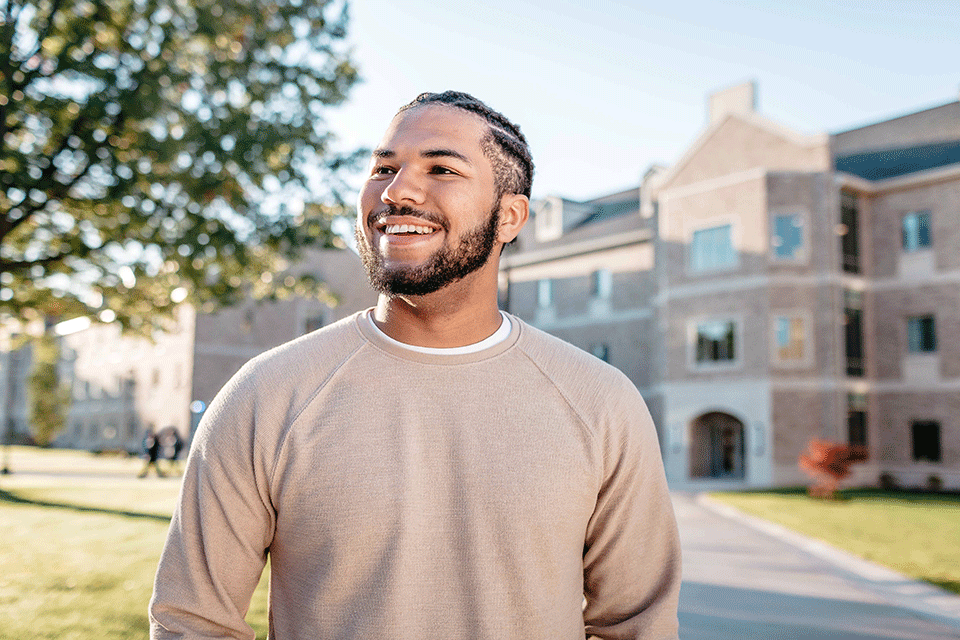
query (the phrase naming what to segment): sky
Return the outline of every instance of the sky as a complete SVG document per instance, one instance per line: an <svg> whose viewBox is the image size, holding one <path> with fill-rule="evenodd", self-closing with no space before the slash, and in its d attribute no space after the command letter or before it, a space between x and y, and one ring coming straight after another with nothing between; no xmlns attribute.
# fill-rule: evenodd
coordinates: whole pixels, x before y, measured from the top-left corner
<svg viewBox="0 0 960 640"><path fill-rule="evenodd" d="M669 165L678 160L705 129L708 94L749 80L757 83L759 113L801 133L837 132L956 100L960 97L960 3L955 0L703 0L593 0L484 0L466 3L437 0L351 0L348 42L362 78L345 102L327 117L343 148L374 147L397 109L423 91L459 90L471 93L521 126L530 144L536 166L533 196L559 195L580 201L636 186L651 164Z"/></svg>

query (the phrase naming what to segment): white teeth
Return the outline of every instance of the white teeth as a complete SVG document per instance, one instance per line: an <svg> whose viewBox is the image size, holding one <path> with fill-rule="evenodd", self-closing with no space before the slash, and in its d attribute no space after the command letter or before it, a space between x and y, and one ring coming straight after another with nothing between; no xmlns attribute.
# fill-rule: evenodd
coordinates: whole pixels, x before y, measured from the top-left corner
<svg viewBox="0 0 960 640"><path fill-rule="evenodd" d="M428 234L433 232L432 228L405 224L398 225L387 225L384 231L388 234L411 233L424 234Z"/></svg>

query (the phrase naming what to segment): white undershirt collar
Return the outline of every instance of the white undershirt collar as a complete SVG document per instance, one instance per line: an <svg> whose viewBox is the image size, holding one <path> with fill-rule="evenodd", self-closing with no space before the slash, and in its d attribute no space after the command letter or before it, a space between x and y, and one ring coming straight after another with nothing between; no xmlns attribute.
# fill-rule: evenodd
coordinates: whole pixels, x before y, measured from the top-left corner
<svg viewBox="0 0 960 640"><path fill-rule="evenodd" d="M492 347L506 340L511 331L511 322L509 318L504 312L500 311L502 321L498 329L491 335L482 341L472 344L459 347L445 348L426 347L408 344L395 340L383 332L372 318L373 309L367 312L367 318L374 331L383 339L389 343L410 351L427 354L438 355L459 355L475 353Z"/></svg>

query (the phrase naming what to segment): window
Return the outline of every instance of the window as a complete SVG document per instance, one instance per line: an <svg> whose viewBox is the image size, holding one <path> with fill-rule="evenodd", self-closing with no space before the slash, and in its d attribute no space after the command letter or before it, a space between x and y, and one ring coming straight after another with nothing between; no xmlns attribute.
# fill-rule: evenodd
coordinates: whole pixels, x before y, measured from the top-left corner
<svg viewBox="0 0 960 640"><path fill-rule="evenodd" d="M805 325L804 318L795 316L776 316L774 329L775 335L776 355L777 359L782 361L801 360L805 357L806 345Z"/></svg>
<svg viewBox="0 0 960 640"><path fill-rule="evenodd" d="M852 393L848 395L848 414L847 418L848 438L848 444L855 446L867 446L867 400L865 394Z"/></svg>
<svg viewBox="0 0 960 640"><path fill-rule="evenodd" d="M548 279L543 279L538 281L537 286L537 305L541 308L549 307L552 303L552 281Z"/></svg>
<svg viewBox="0 0 960 640"><path fill-rule="evenodd" d="M307 318L304 322L304 333L310 333L321 328L326 324L324 314Z"/></svg>
<svg viewBox="0 0 960 640"><path fill-rule="evenodd" d="M590 349L590 353L601 360L605 362L609 362L609 346L605 343L597 343L592 345Z"/></svg>
<svg viewBox="0 0 960 640"><path fill-rule="evenodd" d="M774 257L778 259L793 260L800 259L803 255L803 232L802 219L799 214L789 214L787 215L776 215L773 219L773 235L771 241Z"/></svg>
<svg viewBox="0 0 960 640"><path fill-rule="evenodd" d="M845 295L844 335L845 340L846 372L848 376L863 376L865 371L863 336L862 294L856 291L846 290Z"/></svg>
<svg viewBox="0 0 960 640"><path fill-rule="evenodd" d="M722 363L735 361L735 322L726 320L712 320L698 323L696 329L696 354L695 359L697 363Z"/></svg>
<svg viewBox="0 0 960 640"><path fill-rule="evenodd" d="M610 270L606 269L595 270L591 275L591 295L596 298L600 298L604 299L609 298L612 290L612 274Z"/></svg>
<svg viewBox="0 0 960 640"><path fill-rule="evenodd" d="M912 457L914 461L941 462L941 431L939 422L933 421L915 421L911 423L912 439Z"/></svg>
<svg viewBox="0 0 960 640"><path fill-rule="evenodd" d="M936 334L935 329L934 316L930 315L923 316L909 317L907 320L907 335L908 351L912 353L927 353L936 351Z"/></svg>
<svg viewBox="0 0 960 640"><path fill-rule="evenodd" d="M841 223L838 229L841 239L842 268L844 272L855 273L860 273L859 226L859 209L857 195L844 191L841 195Z"/></svg>
<svg viewBox="0 0 960 640"><path fill-rule="evenodd" d="M906 252L912 252L931 247L930 219L930 211L917 211L906 214L902 220L902 236L903 250Z"/></svg>
<svg viewBox="0 0 960 640"><path fill-rule="evenodd" d="M693 233L690 252L690 269L695 272L701 272L718 270L735 266L738 260L737 254L733 247L732 236L732 225L728 224L721 226L698 230Z"/></svg>

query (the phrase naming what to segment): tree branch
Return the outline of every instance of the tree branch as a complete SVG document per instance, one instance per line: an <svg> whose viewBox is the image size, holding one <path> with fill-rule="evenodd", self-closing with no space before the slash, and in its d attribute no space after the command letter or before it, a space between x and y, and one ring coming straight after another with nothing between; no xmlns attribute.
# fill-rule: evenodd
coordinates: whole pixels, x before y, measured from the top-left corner
<svg viewBox="0 0 960 640"><path fill-rule="evenodd" d="M7 218L0 220L0 243L13 231L35 214L42 210L46 204L46 202L25 209L22 216L14 220ZM61 185L61 188L65 194L82 178L86 175L93 164L92 162L88 162L81 171L77 174L67 183ZM47 202L51 200L60 198L49 198Z"/></svg>
<svg viewBox="0 0 960 640"><path fill-rule="evenodd" d="M38 55L41 50L43 41L46 39L54 25L54 19L63 4L63 0L53 0L46 22L37 34L36 40L37 44L33 51L22 57L21 62L29 61L34 55ZM41 65L37 65L34 69L30 70L24 69L20 69L24 76L24 80L15 88L22 89L28 85L36 76L40 75ZM11 68L12 66L12 46L11 48Z"/></svg>
<svg viewBox="0 0 960 640"><path fill-rule="evenodd" d="M60 262L66 258L75 255L72 251L66 251L58 254L34 260L6 260L0 259L0 272L14 272L24 271L35 266L46 266Z"/></svg>

